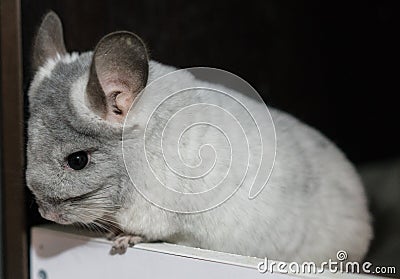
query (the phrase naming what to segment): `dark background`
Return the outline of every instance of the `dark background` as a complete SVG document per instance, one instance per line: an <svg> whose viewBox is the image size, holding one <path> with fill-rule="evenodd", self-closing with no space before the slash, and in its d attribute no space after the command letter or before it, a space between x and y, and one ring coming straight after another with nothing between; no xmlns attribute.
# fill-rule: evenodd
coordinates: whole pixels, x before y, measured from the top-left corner
<svg viewBox="0 0 400 279"><path fill-rule="evenodd" d="M395 42L400 34L394 23L398 16L391 1L348 1L344 3L337 1L226 1L206 0L194 2L185 0L171 1L144 0L138 1L71 0L65 1L46 0L42 1L22 0L22 23L25 70L25 90L30 79L29 62L32 38L43 14L50 9L59 14L64 24L67 49L77 51L92 50L100 38L110 32L123 29L133 31L143 38L150 50L152 58L161 62L179 67L206 66L221 68L239 75L255 87L267 104L285 110L320 130L340 146L353 162L358 163L397 156L400 152L399 114L397 96L399 92L394 55L399 49Z"/></svg>
<svg viewBox="0 0 400 279"><path fill-rule="evenodd" d="M320 130L337 144L357 166L400 158L399 108L398 66L394 61L400 47L395 43L399 37L397 12L394 1L304 1L300 0L284 1L228 1L206 0L194 2L185 0L171 1L141 0L134 1L76 0L61 1L47 0L22 0L22 18L24 73L24 89L26 93L32 75L30 68L30 56L33 37L43 15L52 8L63 20L67 50L82 51L92 50L101 37L110 32L123 29L132 31L142 37L147 44L153 59L178 67L208 66L224 69L238 75L248 81L262 96L267 105L277 107L290 113ZM399 183L387 188L380 184L382 176L397 176L399 182L400 164L397 172L393 171L368 174L374 178L366 182L371 207L374 217L375 237L369 258L380 264L397 264L400 253L400 209L395 207L400 201ZM29 224L41 222L32 199L28 196ZM386 196L378 199L380 189L385 189ZM379 251L380 247L390 247L383 252Z"/></svg>

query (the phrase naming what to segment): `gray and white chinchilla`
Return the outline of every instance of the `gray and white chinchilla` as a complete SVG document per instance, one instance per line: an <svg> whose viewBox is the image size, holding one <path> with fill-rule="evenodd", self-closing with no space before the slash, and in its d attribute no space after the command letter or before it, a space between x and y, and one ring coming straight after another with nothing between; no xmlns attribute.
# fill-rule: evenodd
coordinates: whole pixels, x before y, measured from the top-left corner
<svg viewBox="0 0 400 279"><path fill-rule="evenodd" d="M33 53L34 77L29 89L30 116L28 126L27 164L26 177L28 186L36 198L41 215L45 218L61 224L81 223L86 224L95 224L111 231L118 227L121 233L115 237L114 250L123 251L129 245L144 241L162 241L237 254L288 261L309 261L320 262L335 258L338 250L346 250L349 260L359 261L365 256L372 236L371 220L363 187L353 166L336 146L317 131L284 112L271 108L270 113L275 125L277 144L275 164L266 188L254 200L247 199L248 190L242 187L226 202L210 210L195 214L185 214L164 210L146 200L134 187L126 170L121 147L123 122L132 104L143 97L140 93L150 82L177 69L149 60L145 45L140 38L129 32L118 32L107 35L98 43L95 50L79 54L67 52L64 45L62 25L57 15L51 11L45 17L36 36ZM198 158L199 136L193 133L181 150L187 158ZM195 78L183 70L178 79L163 85L173 87L180 83L195 83ZM219 96L193 94L190 98L199 103L210 101L219 102ZM139 115L142 107L147 102L138 102L129 113ZM169 171L163 161L159 160L158 171ZM131 158L138 167L147 163L138 158ZM139 172L132 174L140 181L145 181L144 174ZM145 128L137 123L134 128L138 131ZM257 110L258 106L255 102L252 109ZM152 153L152 146L148 146L147 150ZM132 138L132 142L144 140Z"/></svg>

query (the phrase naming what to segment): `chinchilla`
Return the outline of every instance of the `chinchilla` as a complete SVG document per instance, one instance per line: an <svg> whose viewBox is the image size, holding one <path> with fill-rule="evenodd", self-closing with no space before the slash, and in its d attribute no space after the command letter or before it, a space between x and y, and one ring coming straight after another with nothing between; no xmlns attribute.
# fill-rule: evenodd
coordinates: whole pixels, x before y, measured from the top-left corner
<svg viewBox="0 0 400 279"><path fill-rule="evenodd" d="M68 53L64 45L61 21L55 13L50 12L45 17L35 38L33 52L33 66L35 73L28 92L30 113L28 132L26 181L37 201L41 215L45 218L61 224L83 223L87 225L94 224L102 228L116 233L113 246L114 252L123 252L127 246L143 241L162 241L244 255L289 261L311 261L320 262L335 258L339 250L347 251L349 260L361 260L366 253L372 236L371 222L364 190L359 178L352 165L335 145L317 131L284 112L271 108L270 112L275 126L277 143L274 167L265 189L255 199L249 199L247 190L241 188L228 200L216 207L200 213L186 214L163 209L144 198L131 181L130 175L135 177L136 181L146 181L144 173L133 169L129 176L125 165L122 144L124 121L130 108L134 124L135 116L140 118L142 106L146 106L144 89L150 82L177 70L149 59L145 45L140 38L129 32L118 32L107 35L98 43L94 51L80 53ZM199 143L203 137L193 132L186 140L184 151L197 158ZM163 84L160 91L185 83L189 85L196 80L184 70L178 78ZM130 157L139 169L146 163L141 158ZM190 101L207 102L200 94L193 94ZM162 160L154 161L159 164L158 171L167 172ZM156 154L155 149L151 144L147 148L148 152ZM154 129L153 136L158 138L160 129ZM139 130L145 128L137 123L133 129ZM215 101L213 95L207 95L208 101ZM144 140L132 137L133 143ZM168 103L172 110L175 103ZM163 122L163 113L158 118ZM253 111L259 107L254 103ZM192 116L201 119L202 115Z"/></svg>

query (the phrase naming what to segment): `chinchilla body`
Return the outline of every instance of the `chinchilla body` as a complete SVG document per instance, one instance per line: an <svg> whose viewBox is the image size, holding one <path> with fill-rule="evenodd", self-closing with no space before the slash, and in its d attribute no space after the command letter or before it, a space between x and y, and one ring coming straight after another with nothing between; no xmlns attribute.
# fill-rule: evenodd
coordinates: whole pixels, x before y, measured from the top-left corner
<svg viewBox="0 0 400 279"><path fill-rule="evenodd" d="M135 150L123 155L123 123L129 111L133 131L128 140L132 148L139 146L143 138L133 136L147 127L135 121L148 103L140 92L148 84L177 69L148 59L146 50L139 37L127 32L114 33L103 38L93 52L68 54L63 44L61 24L55 14L50 14L44 20L35 41L34 62L36 73L29 89L30 117L28 127L27 168L26 176L28 186L36 197L42 216L59 223L93 223L107 229L118 228L127 233L143 236L150 241L163 241L237 254L289 261L311 261L320 262L335 258L339 250L346 251L350 260L361 260L366 253L372 236L371 222L363 187L353 166L336 146L317 131L284 112L270 108L276 134L276 154L273 168L267 184L255 199L248 199L249 188L244 184L229 199L217 206L201 212L187 214L166 210L146 199L134 185L133 180L148 188L153 187L139 170L148 162L136 156ZM195 162L204 136L213 141L212 126L201 135L194 133L187 137L180 151L187 160ZM174 106L187 102L224 104L222 95L192 94L178 101ZM175 79L164 82L159 90L171 89L179 84L200 83L190 73L182 71ZM146 148L161 175L170 171L162 160L157 161L157 147L151 143ZM264 110L266 105L248 97L253 110ZM178 190L185 189L186 185L179 185L166 174L165 178ZM161 126L148 131L150 137L160 137ZM126 160L132 162L132 168L127 172ZM248 161L249 168L255 167L257 161ZM193 115L193 120L201 121L202 115ZM231 124L220 119L228 131ZM201 200L192 206L201 206ZM248 133L250 139L257 134ZM162 120L163 112L157 115ZM215 146L221 142L214 140Z"/></svg>

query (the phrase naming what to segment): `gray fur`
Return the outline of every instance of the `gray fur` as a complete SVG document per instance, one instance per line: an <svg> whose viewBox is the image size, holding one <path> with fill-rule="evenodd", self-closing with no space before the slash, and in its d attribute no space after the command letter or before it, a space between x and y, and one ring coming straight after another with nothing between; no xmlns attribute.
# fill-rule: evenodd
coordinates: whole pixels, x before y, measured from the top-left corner
<svg viewBox="0 0 400 279"><path fill-rule="evenodd" d="M123 165L116 166L116 162L122 162L116 156L122 156L120 150L120 129L114 129L107 125L99 127L91 123L83 122L75 111L70 99L71 86L80 77L88 71L91 61L91 53L85 53L77 60L71 63L58 63L52 72L50 77L46 77L37 88L38 93L35 98L30 100L30 111L28 145L27 179L28 185L34 192L39 204L46 204L48 212L62 205L62 200L78 196L97 189L107 187L107 191L103 201L98 200L99 208L119 206L123 198L118 195L108 195L113 192L119 192L122 178L125 174ZM65 159L69 154L82 150L91 150L91 162L88 167L79 172L65 171ZM84 215L82 206L73 207L69 206L69 211Z"/></svg>

